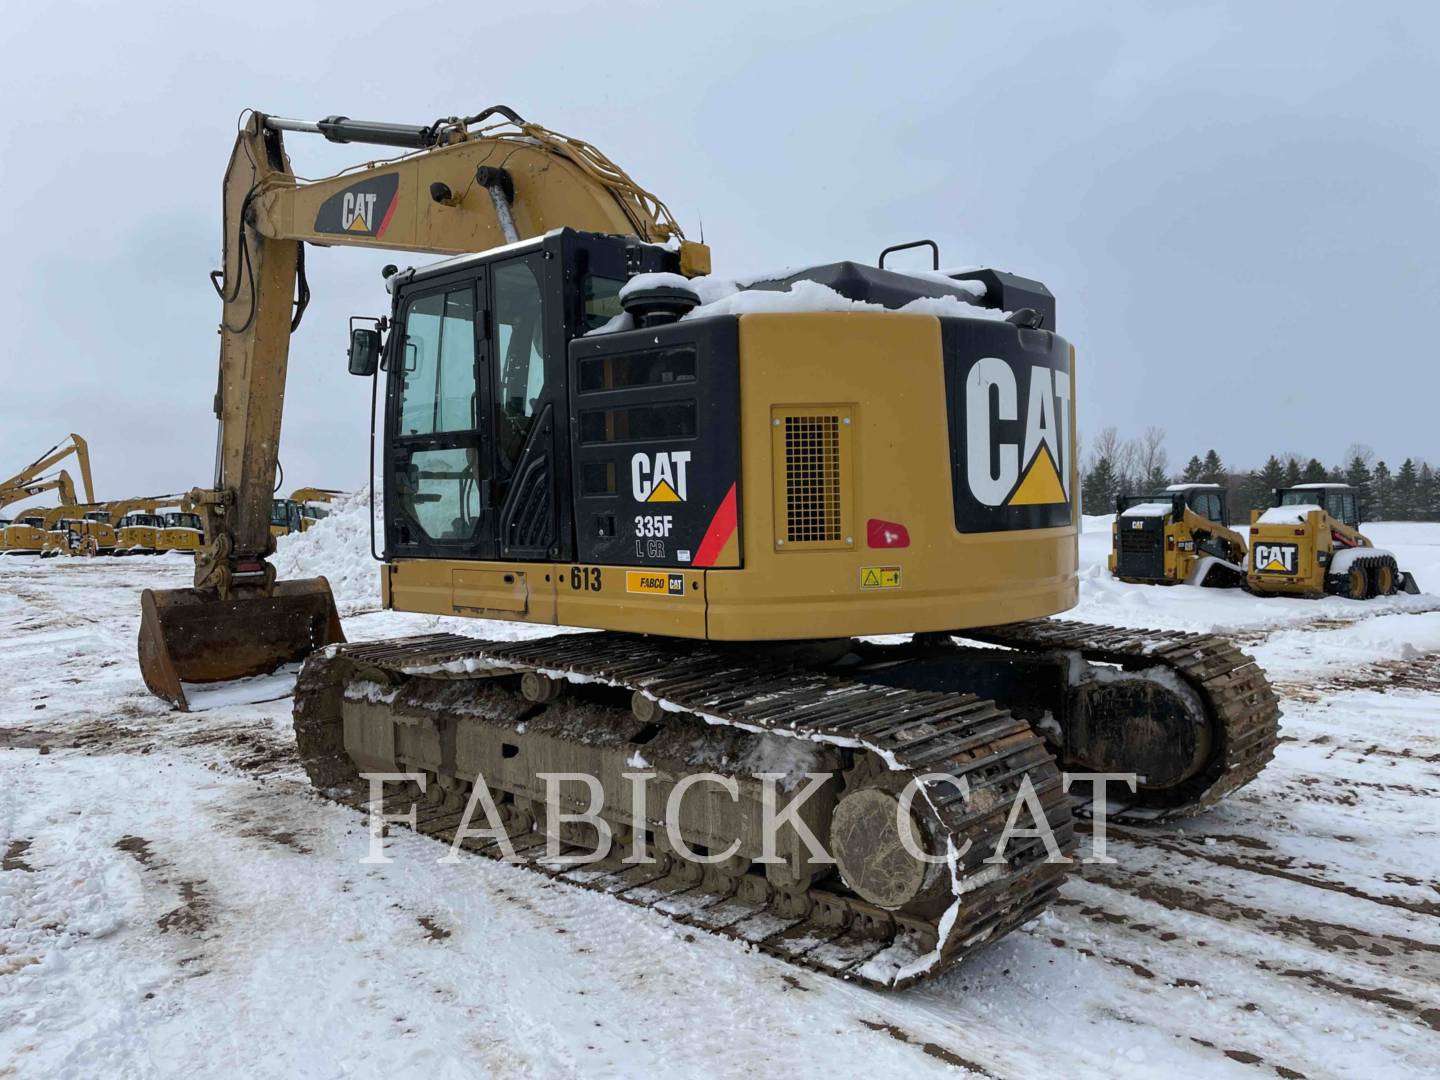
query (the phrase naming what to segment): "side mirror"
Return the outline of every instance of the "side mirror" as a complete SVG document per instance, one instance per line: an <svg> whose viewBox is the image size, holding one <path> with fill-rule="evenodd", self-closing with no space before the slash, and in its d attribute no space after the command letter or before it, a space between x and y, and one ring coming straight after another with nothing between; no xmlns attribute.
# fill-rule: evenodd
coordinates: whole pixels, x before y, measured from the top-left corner
<svg viewBox="0 0 1440 1080"><path fill-rule="evenodd" d="M348 371L353 375L369 377L376 373L381 349L381 337L378 330L369 328L351 328L350 345L348 353Z"/></svg>

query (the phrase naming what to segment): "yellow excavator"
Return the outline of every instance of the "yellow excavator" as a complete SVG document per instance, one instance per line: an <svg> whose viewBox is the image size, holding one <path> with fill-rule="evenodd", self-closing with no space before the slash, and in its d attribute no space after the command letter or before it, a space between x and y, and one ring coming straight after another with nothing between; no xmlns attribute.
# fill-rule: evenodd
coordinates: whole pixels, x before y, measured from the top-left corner
<svg viewBox="0 0 1440 1080"><path fill-rule="evenodd" d="M57 491L61 508L78 506L76 487L68 471L62 469L55 475L46 475L48 471L73 454L79 465L86 503L93 503L93 491L87 442L78 435L71 433L68 440L55 445L15 475L0 483L0 510L15 502L51 491ZM36 518L43 520L44 510L23 512L17 520L0 518L0 553L39 554L43 546L43 534L36 531Z"/></svg>
<svg viewBox="0 0 1440 1080"><path fill-rule="evenodd" d="M189 508L188 497L171 496L129 500L111 510L116 522L113 555L163 554L173 551L196 552L200 549L203 532L199 517Z"/></svg>
<svg viewBox="0 0 1440 1080"><path fill-rule="evenodd" d="M216 484L191 494L206 523L192 589L144 592L138 654L148 687L183 708L203 685L300 664L294 708L298 753L317 790L358 807L372 800L367 776L391 774L378 807L404 813L419 832L744 940L796 963L879 987L901 987L933 974L1042 911L1064 881L1074 795L1109 796L1122 820L1152 823L1209 807L1261 771L1276 743L1279 710L1265 674L1224 638L1046 621L1078 599L1074 350L1056 331L1054 298L1041 283L996 270L944 273L910 273L844 261L753 284L710 306L709 249L686 239L666 208L591 144L550 131L503 106L422 126L246 115L225 180ZM451 257L385 273L388 313L350 326L349 371L372 381L383 484L381 591L386 609L598 629L514 643L446 634L346 644L326 580L275 581L270 521L289 344L308 303L305 244L419 251ZM387 147L400 155L312 182L295 177L283 140L293 132ZM465 832L477 802L494 810L502 836ZM1135 774L1105 791L1084 776L1068 789L1061 772ZM604 835L618 845L585 867L564 864ZM804 802L787 786L785 823L773 830L779 787L808 777ZM589 775L600 787L547 785L559 772Z"/></svg>
<svg viewBox="0 0 1440 1080"><path fill-rule="evenodd" d="M327 516L329 512L325 506L343 493L335 490L308 487L298 489L288 498L276 498L272 500L270 533L277 538L293 533L307 531L313 524Z"/></svg>

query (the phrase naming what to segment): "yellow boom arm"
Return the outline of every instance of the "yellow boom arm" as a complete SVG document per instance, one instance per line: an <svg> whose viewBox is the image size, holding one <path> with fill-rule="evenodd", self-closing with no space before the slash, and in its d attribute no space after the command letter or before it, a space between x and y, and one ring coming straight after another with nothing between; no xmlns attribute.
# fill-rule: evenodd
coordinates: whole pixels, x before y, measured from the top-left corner
<svg viewBox="0 0 1440 1080"><path fill-rule="evenodd" d="M224 264L215 284L223 300L219 389L215 408L221 427L213 490L193 493L206 519L208 545L197 557L195 585L226 597L240 593L268 595L274 576L265 559L274 550L269 524L280 435L290 334L299 323L308 298L302 244L347 245L446 254L478 252L563 227L636 237L656 244L684 238L666 207L591 145L525 122L503 105L474 116L421 127L355 122L339 116L313 124L250 113L239 134L224 181ZM338 142L367 142L413 149L415 153L312 182L300 182L293 173L282 141L284 131L310 131ZM698 244L682 244L682 261L700 271L708 269L708 251Z"/></svg>

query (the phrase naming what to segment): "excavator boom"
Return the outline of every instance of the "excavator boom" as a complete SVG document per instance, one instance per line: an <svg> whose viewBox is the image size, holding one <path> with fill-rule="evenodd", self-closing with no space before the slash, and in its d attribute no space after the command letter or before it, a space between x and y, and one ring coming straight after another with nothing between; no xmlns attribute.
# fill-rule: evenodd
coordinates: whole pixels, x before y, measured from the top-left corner
<svg viewBox="0 0 1440 1080"><path fill-rule="evenodd" d="M207 542L197 555L193 589L145 593L140 640L141 669L151 690L185 708L184 682L217 681L277 669L341 638L333 599L324 578L278 587L268 559L275 549L269 526L281 430L290 337L300 324L308 298L303 244L360 246L439 254L477 253L565 226L656 243L680 243L682 266L708 271L708 249L684 240L668 209L593 146L524 121L507 107L497 106L470 117L446 119L422 126L369 123L336 116L312 123L249 113L238 134L224 181L223 268L211 276L223 304L216 413L220 427L214 485L190 494L204 520ZM302 182L292 172L282 136L286 131L321 134L331 141L390 146L409 153L316 181Z"/></svg>

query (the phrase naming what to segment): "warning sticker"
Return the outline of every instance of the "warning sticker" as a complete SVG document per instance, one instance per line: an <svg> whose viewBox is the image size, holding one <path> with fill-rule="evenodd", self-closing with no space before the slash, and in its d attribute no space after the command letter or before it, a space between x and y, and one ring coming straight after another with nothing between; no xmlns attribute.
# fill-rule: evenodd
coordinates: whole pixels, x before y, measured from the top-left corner
<svg viewBox="0 0 1440 1080"><path fill-rule="evenodd" d="M650 595L664 595L679 596L684 595L685 589L684 575L677 573L668 573L649 571L626 571L626 593Z"/></svg>
<svg viewBox="0 0 1440 1080"><path fill-rule="evenodd" d="M862 589L882 589L899 588L901 583L901 568L896 565L886 567L862 567L860 573L860 583Z"/></svg>

